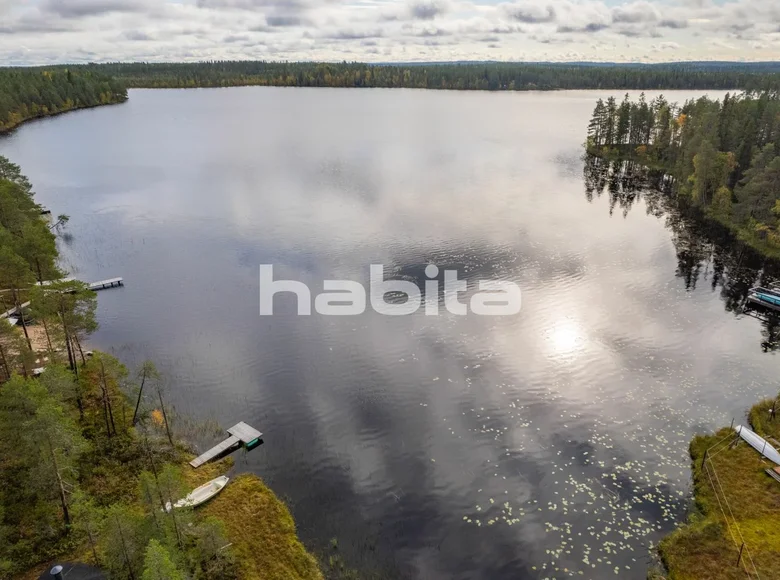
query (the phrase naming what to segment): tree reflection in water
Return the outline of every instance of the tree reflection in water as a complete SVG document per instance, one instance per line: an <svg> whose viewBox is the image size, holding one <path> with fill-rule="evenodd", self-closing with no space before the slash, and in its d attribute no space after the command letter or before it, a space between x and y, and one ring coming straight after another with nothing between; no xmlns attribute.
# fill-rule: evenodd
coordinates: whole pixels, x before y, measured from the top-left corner
<svg viewBox="0 0 780 580"><path fill-rule="evenodd" d="M637 200L644 199L647 213L665 221L666 228L670 230L677 257L676 275L684 282L686 290L693 291L700 282L708 282L714 292L718 289L726 310L738 316L750 315L759 319L763 325L761 347L764 352L772 352L780 349L780 315L763 309L745 310L744 306L749 289L755 286L769 286L780 281L780 262L762 256L740 241L721 225L706 219L697 211L672 194L673 181L670 176L649 169L629 160L612 160L586 155L584 159L584 177L586 198L589 202L608 193L610 216L619 208L625 218Z"/></svg>

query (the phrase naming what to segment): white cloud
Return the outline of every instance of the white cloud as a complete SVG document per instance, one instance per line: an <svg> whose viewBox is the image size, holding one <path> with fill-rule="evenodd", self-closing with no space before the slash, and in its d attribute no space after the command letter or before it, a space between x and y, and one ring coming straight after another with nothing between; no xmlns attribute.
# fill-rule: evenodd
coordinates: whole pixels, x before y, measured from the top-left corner
<svg viewBox="0 0 780 580"><path fill-rule="evenodd" d="M483 0L26 0L0 0L0 64L33 64L59 61L248 59L331 60L402 61L420 59L443 60L477 59L516 60L580 60L666 60L689 59L772 60L777 58L780 26L780 2L773 0L622 0L518 0L486 5Z"/></svg>
<svg viewBox="0 0 780 580"><path fill-rule="evenodd" d="M656 6L649 2L645 1L638 1L627 4L615 6L612 11L613 21L620 23L654 23L661 19L660 11Z"/></svg>
<svg viewBox="0 0 780 580"><path fill-rule="evenodd" d="M82 18L110 13L137 12L144 12L152 6L145 0L46 0L42 5L42 11L52 13L63 18Z"/></svg>

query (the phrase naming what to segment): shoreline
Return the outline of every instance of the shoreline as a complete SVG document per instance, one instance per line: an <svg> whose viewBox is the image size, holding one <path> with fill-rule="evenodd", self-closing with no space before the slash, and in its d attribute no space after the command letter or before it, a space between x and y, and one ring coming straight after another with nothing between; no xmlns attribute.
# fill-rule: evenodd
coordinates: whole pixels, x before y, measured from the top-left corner
<svg viewBox="0 0 780 580"><path fill-rule="evenodd" d="M177 441L174 452L179 456L183 479L193 489L220 475L229 475L230 481L223 491L199 509L205 518L216 518L224 524L226 537L236 558L240 580L324 580L327 563L316 556L314 551L307 548L297 533L297 525L287 504L255 473L247 472L233 473L235 462L231 456L208 463L197 469L190 467L189 462L196 454L183 450L191 445L185 440ZM84 537L81 542L70 546L56 558L49 558L20 573L19 580L35 580L54 565L65 561L78 562L99 567ZM41 363L53 354L61 356L63 349L58 349L53 353L49 352L44 327L36 323L27 326L34 351ZM129 505L143 509L141 498L137 497ZM49 361L47 366L56 365L56 361Z"/></svg>
<svg viewBox="0 0 780 580"><path fill-rule="evenodd" d="M780 247L774 247L760 240L745 227L716 215L709 211L691 204L684 197L680 198L679 194L675 192L661 192L674 199L679 206L691 214L691 216L703 224L722 228L737 242L742 243L763 258L770 260L780 261ZM596 149L585 147L585 155L613 163L628 162L640 165L649 172L666 173L666 169L657 164L651 164L636 155L614 155L606 154Z"/></svg>
<svg viewBox="0 0 780 580"><path fill-rule="evenodd" d="M692 505L685 522L662 539L657 548L667 579L672 580L695 580L699 578L722 580L755 576L769 578L780 569L780 529L776 523L780 517L780 483L764 471L778 466L763 457L739 437L731 426L712 433L694 436L689 447L693 485ZM776 399L766 399L754 405L747 413L747 423L750 429L770 441L780 439L780 414L772 419L769 411L776 403ZM650 569L647 578L658 578L658 572Z"/></svg>
<svg viewBox="0 0 780 580"><path fill-rule="evenodd" d="M244 580L324 580L324 565L305 547L297 534L297 528L288 506L266 485L262 478L252 473L242 473L230 476L230 481L223 491L200 509L206 518L217 518L225 524L226 537L237 556L239 579ZM36 580L56 563L64 561L75 561L97 567L87 543L82 543L60 557L36 565L19 575L19 580ZM235 463L231 457L204 466L197 471L190 469L184 477L193 488L223 473L230 473ZM186 463L182 467L189 469Z"/></svg>
<svg viewBox="0 0 780 580"><path fill-rule="evenodd" d="M151 361L131 370L108 353L96 351L86 357L82 347L96 328L97 295L83 281L60 281L43 290L34 285L35 275L26 260L26 244L11 247L16 264L24 263L26 279L13 287L14 303L30 306L20 317L28 322L25 328L0 320L0 367L4 371L0 394L0 488L0 578L36 579L56 564L83 563L98 567L104 574L137 577L163 558L180 577L204 577L227 580L323 580L326 567L301 542L289 507L254 473L235 473L233 460L228 458L194 469L187 463L194 457L191 447L199 432L204 437L218 436L212 425L180 414L166 402L160 375ZM4 213L32 240L49 241L46 255L36 254L38 279L58 279L64 274L56 268L60 260L56 239L35 204L32 186L19 167L1 156ZM231 479L221 492L197 509L167 510L167 517L158 514L203 484L228 473ZM20 425L36 435L19 434ZM121 535L121 550L115 541ZM5 224L0 232L9 235Z"/></svg>
<svg viewBox="0 0 780 580"><path fill-rule="evenodd" d="M34 121L57 117L71 112L108 106L126 103L129 99L129 97L123 99L106 103L102 103L93 105L83 105L75 106L52 113L43 113L25 118L7 127L0 127L0 137L10 135L20 127L26 124Z"/></svg>

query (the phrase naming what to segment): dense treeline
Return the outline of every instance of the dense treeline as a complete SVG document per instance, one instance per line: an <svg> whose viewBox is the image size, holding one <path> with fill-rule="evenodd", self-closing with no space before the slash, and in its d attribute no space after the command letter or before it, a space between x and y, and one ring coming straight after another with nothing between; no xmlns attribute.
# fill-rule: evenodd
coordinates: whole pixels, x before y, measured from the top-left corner
<svg viewBox="0 0 780 580"><path fill-rule="evenodd" d="M696 63L686 63L659 65L602 65L535 63L464 63L377 65L358 63L286 63L255 61L225 61L194 63L125 63L85 65L86 70L115 77L131 87L144 88L176 88L257 85L321 87L394 87L438 89L483 90L627 89L758 89L780 88L780 72L771 67L707 66Z"/></svg>
<svg viewBox="0 0 780 580"><path fill-rule="evenodd" d="M126 89L118 80L87 70L76 71L65 67L51 68L0 68L0 132L6 131L29 119L56 114L75 109L120 102L127 99Z"/></svg>
<svg viewBox="0 0 780 580"><path fill-rule="evenodd" d="M237 578L236 560L229 550L223 521L186 509L165 510L165 505L175 503L192 489L180 467L182 455L175 440L170 444L162 418L157 425L154 412L135 417L125 392L133 383L126 370L114 357L97 353L79 365L78 376L62 366L50 364L38 379L15 376L0 386L0 577L6 579L14 578L34 565L65 554L90 560L118 579L169 580L201 579L230 580ZM159 389L159 378L148 362L141 370L147 389Z"/></svg>
<svg viewBox="0 0 780 580"><path fill-rule="evenodd" d="M0 306L3 312L11 308L18 308L28 298L34 283L55 278L60 274L56 266L57 251L52 227L41 219L42 208L34 202L31 184L21 173L19 167L0 155ZM4 320L0 320L0 378L7 378L16 370L20 369L26 374L30 371L34 358L25 316L19 316L25 336L23 343L17 340L12 328ZM67 220L66 216L60 216L56 227Z"/></svg>
<svg viewBox="0 0 780 580"><path fill-rule="evenodd" d="M637 102L631 102L627 96L620 104L613 98L598 102L588 129L588 151L593 154L613 158L632 159L665 172L671 180L672 188L712 217L734 229L749 243L767 253L780 254L780 95L776 91L757 94L727 95L721 102L704 97L681 105L668 103L662 96L648 103L643 95Z"/></svg>
<svg viewBox="0 0 780 580"><path fill-rule="evenodd" d="M182 462L174 411L166 406L160 374L147 362L132 379L117 359L98 353L91 356L82 349L83 339L96 329L96 295L80 281L55 281L63 277L57 266L56 231L67 221L64 215L52 223L42 218L40 206L35 203L30 182L21 174L19 167L0 156L0 300L4 309L17 310L0 320L0 579L16 577L36 563L58 556L88 550L92 560L110 572L112 578L166 580L190 578L235 579L237 562L228 550L222 521L199 517L190 510L161 511L164 505L184 497L190 488L177 465Z"/></svg>

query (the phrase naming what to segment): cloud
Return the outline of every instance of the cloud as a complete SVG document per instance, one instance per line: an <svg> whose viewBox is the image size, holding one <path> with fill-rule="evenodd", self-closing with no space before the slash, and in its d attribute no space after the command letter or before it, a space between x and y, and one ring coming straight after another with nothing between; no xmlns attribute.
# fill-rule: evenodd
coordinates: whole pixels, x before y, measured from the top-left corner
<svg viewBox="0 0 780 580"><path fill-rule="evenodd" d="M613 8L612 13L613 21L617 23L645 23L660 21L660 14L658 9L650 3L645 1L639 1Z"/></svg>
<svg viewBox="0 0 780 580"><path fill-rule="evenodd" d="M562 25L557 28L558 32L568 33L577 32L581 33L590 32L597 32L605 29L610 26L606 23L593 22L580 26Z"/></svg>
<svg viewBox="0 0 780 580"><path fill-rule="evenodd" d="M776 60L780 44L780 0L506 0L497 4L483 0L0 0L0 63L25 64L95 60L205 60L234 59L341 60L348 54L350 60L408 61L413 60L565 60L575 53L580 60L660 60L665 59Z"/></svg>
<svg viewBox="0 0 780 580"><path fill-rule="evenodd" d="M374 39L382 37L383 33L382 29L376 28L371 30L348 29L338 30L324 33L318 37L334 40L359 40ZM370 46L371 44L364 42L361 45Z"/></svg>
<svg viewBox="0 0 780 580"><path fill-rule="evenodd" d="M76 29L73 22L60 19L47 18L38 12L32 12L21 16L14 20L0 26L0 34L41 34L65 32L72 31Z"/></svg>
<svg viewBox="0 0 780 580"><path fill-rule="evenodd" d="M196 7L203 9L208 9L216 11L225 11L238 10L258 12L270 8L278 9L287 13L291 13L309 10L328 3L328 0L196 0Z"/></svg>
<svg viewBox="0 0 780 580"><path fill-rule="evenodd" d="M42 6L42 11L53 13L64 18L79 18L121 12L129 13L136 12L143 12L149 9L150 5L144 0L47 0Z"/></svg>
<svg viewBox="0 0 780 580"><path fill-rule="evenodd" d="M527 0L510 4L505 4L501 7L510 19L530 24L555 22L556 16L555 8L550 4L546 4Z"/></svg>
<svg viewBox="0 0 780 580"><path fill-rule="evenodd" d="M248 35L244 34L234 35L235 34L230 34L222 38L222 42L227 43L241 43L248 42L250 39Z"/></svg>
<svg viewBox="0 0 780 580"><path fill-rule="evenodd" d="M585 33L592 33L604 30L611 26L613 19L610 9L603 2L592 0L580 1L582 2L566 1L560 1L555 5L556 22L558 26L558 31L566 33L572 32Z"/></svg>
<svg viewBox="0 0 780 580"><path fill-rule="evenodd" d="M443 0L412 0L409 4L409 11L412 17L412 18L420 20L430 20L442 15L448 11L448 4Z"/></svg>
<svg viewBox="0 0 780 580"><path fill-rule="evenodd" d="M155 40L154 37L147 33L142 31L127 31L123 33L122 37L127 40L132 41L151 41Z"/></svg>
<svg viewBox="0 0 780 580"><path fill-rule="evenodd" d="M680 20L664 18L660 21L658 25L663 28L678 29L683 29L688 27L689 25L688 21L684 19L678 19Z"/></svg>
<svg viewBox="0 0 780 580"><path fill-rule="evenodd" d="M303 19L297 16L287 15L270 15L265 18L269 27L295 27L300 26L304 23Z"/></svg>

